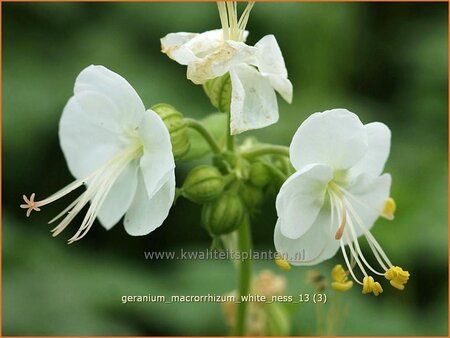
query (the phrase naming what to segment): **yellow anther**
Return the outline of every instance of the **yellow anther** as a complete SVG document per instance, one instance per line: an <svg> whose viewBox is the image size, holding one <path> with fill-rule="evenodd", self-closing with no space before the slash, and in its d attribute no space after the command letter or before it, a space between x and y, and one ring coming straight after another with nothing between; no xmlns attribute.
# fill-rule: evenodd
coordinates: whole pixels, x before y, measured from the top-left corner
<svg viewBox="0 0 450 338"><path fill-rule="evenodd" d="M395 200L391 197L389 197L385 202L382 213L381 215L387 219L389 220L393 220L396 209L396 205Z"/></svg>
<svg viewBox="0 0 450 338"><path fill-rule="evenodd" d="M406 284L409 279L410 275L408 271L403 270L401 267L397 266L392 266L387 270L385 274L385 278L389 280L391 285L396 288L400 290L404 290L405 286L403 285Z"/></svg>
<svg viewBox="0 0 450 338"><path fill-rule="evenodd" d="M369 276L365 276L363 280L363 286L362 293L365 294L372 293L376 296L377 296L384 291L379 283L374 281L373 277Z"/></svg>
<svg viewBox="0 0 450 338"><path fill-rule="evenodd" d="M285 260L280 256L278 256L275 258L275 262L279 268L285 271L289 271L291 268L291 267L290 263Z"/></svg>
<svg viewBox="0 0 450 338"><path fill-rule="evenodd" d="M348 291L353 285L353 281L348 281L344 283L336 282L332 282L331 285L332 288L337 291L342 292Z"/></svg>
<svg viewBox="0 0 450 338"><path fill-rule="evenodd" d="M347 272L343 269L342 265L338 264L331 270L331 274L333 281L331 284L332 288L337 291L343 292L348 290L353 286L353 282L352 281L348 281L348 276Z"/></svg>

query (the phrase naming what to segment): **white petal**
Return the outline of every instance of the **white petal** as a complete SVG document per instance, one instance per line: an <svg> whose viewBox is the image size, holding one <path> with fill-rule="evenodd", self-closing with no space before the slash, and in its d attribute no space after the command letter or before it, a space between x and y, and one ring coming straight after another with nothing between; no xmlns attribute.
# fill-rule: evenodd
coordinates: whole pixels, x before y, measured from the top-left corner
<svg viewBox="0 0 450 338"><path fill-rule="evenodd" d="M282 220L281 231L284 236L293 239L298 238L307 232L315 221L320 210L324 203L327 184L333 178L332 168L324 164L316 164L308 166L294 174L285 181L278 194L276 201L276 206L278 217Z"/></svg>
<svg viewBox="0 0 450 338"><path fill-rule="evenodd" d="M160 226L166 218L173 203L175 191L175 175L173 171L169 178L155 194L150 199L148 193L146 190L143 177L141 173L139 174L138 185L135 197L125 217L124 226L127 233L133 236L140 236L148 234Z"/></svg>
<svg viewBox="0 0 450 338"><path fill-rule="evenodd" d="M176 61L180 64L185 65L197 59L194 51L190 49L187 43L200 35L201 34L193 33L180 32L178 33L171 33L160 39L161 43L161 48L162 52L168 55L172 59Z"/></svg>
<svg viewBox="0 0 450 338"><path fill-rule="evenodd" d="M360 222L358 227L356 220L354 220L354 226L357 236L360 236L364 231L363 229L369 230L373 225L380 215L384 207L386 201L390 195L391 177L388 173L377 177L363 174L356 178L346 190L350 193L345 195L354 210L357 214Z"/></svg>
<svg viewBox="0 0 450 338"><path fill-rule="evenodd" d="M276 40L273 35L265 36L255 44L257 51L256 58L258 59L256 64L261 74L262 74L268 77L273 88L280 93L280 94L287 102L292 103L292 84L287 78L288 75L283 56Z"/></svg>
<svg viewBox="0 0 450 338"><path fill-rule="evenodd" d="M144 144L144 152L140 161L140 165L148 194L150 199L156 193L167 180L167 175L173 171L175 164L170 139L170 135L164 123L158 115L153 110L146 110L139 126L139 134Z"/></svg>
<svg viewBox="0 0 450 338"><path fill-rule="evenodd" d="M77 178L83 178L97 169L117 154L126 146L126 142L118 136L117 126L111 122L107 114L114 111L115 107L109 99L102 95L93 93L84 93L71 98L65 107L59 123L59 136L61 147L67 162L70 172Z"/></svg>
<svg viewBox="0 0 450 338"><path fill-rule="evenodd" d="M189 64L187 71L187 78L197 84L202 84L209 80L223 75L236 65L245 64L250 64L255 62L256 48L246 45L245 43L228 40L222 43L221 43L219 47L213 50L208 54Z"/></svg>
<svg viewBox="0 0 450 338"><path fill-rule="evenodd" d="M290 146L290 154L291 162L297 170L311 163L326 163L332 165L335 170L341 170L350 168L360 160L366 153L368 146L367 134L362 123L356 115L345 109L334 109L319 113L314 113L303 122L295 134Z"/></svg>
<svg viewBox="0 0 450 338"><path fill-rule="evenodd" d="M247 130L262 128L277 122L278 120L278 107L275 93L268 79L261 75L254 67L246 65L240 65L234 67L230 72L232 84L231 117L231 134L237 134Z"/></svg>
<svg viewBox="0 0 450 338"><path fill-rule="evenodd" d="M286 78L285 78L271 74L265 74L263 73L264 76L269 79L269 81L271 85L283 98L286 102L291 103L292 103L293 89L292 83Z"/></svg>
<svg viewBox="0 0 450 338"><path fill-rule="evenodd" d="M325 205L322 209L319 214L314 223L305 234L295 240L287 237L282 234L282 221L278 218L274 233L274 242L277 252L281 254L283 258L289 261L292 265L303 266L314 265L322 262L334 256L339 248L339 241L334 239L334 232L330 232L331 217L330 212L329 205Z"/></svg>
<svg viewBox="0 0 450 338"><path fill-rule="evenodd" d="M127 166L120 175L112 187L105 200L97 216L102 226L108 230L118 223L121 218L123 217L130 206L136 193L138 169L138 160L135 160Z"/></svg>
<svg viewBox="0 0 450 338"><path fill-rule="evenodd" d="M102 66L97 66L91 65L82 71L77 78L74 89L75 97L84 92L93 92L102 94L110 99L116 108L114 115L111 111L110 119L122 126L122 129L129 128L135 128L137 124L140 120L145 109L143 102L132 86L121 76Z"/></svg>
<svg viewBox="0 0 450 338"><path fill-rule="evenodd" d="M363 158L351 168L351 175L357 175L363 173L367 173L376 176L381 175L390 151L391 133L389 128L385 124L377 122L365 124L364 127L368 136L368 150Z"/></svg>
<svg viewBox="0 0 450 338"><path fill-rule="evenodd" d="M75 84L74 95L68 102L63 111L59 127L59 135L61 146L70 170L75 177L82 178L101 166L119 152L129 145L129 140L123 136L128 130L135 128L142 117L144 110L142 102L132 87L123 78L101 66L89 66L80 73Z"/></svg>

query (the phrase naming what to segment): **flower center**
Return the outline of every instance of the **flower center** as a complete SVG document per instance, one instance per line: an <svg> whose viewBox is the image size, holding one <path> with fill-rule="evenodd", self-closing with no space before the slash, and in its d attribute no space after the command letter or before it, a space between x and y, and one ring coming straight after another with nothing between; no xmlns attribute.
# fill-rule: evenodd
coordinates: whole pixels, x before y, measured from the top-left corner
<svg viewBox="0 0 450 338"><path fill-rule="evenodd" d="M87 212L79 229L73 237L69 239L69 245L85 236L91 227L107 196L117 179L130 162L140 157L143 151L143 144L139 141L132 144L85 178L77 180L67 186L44 200L38 201L34 201L35 194L33 193L29 200L25 195L23 196L25 203L20 207L27 209L27 217L33 210L40 211L40 207L51 203L61 198L85 184L87 185L87 189L64 210L49 222L50 224L64 216L63 220L52 230L53 236L56 236L64 230L76 216L87 204L90 200L91 204Z"/></svg>
<svg viewBox="0 0 450 338"><path fill-rule="evenodd" d="M244 34L245 30L251 10L254 5L254 2L249 2L241 15L241 16L238 20L237 7L237 2L223 1L217 2L222 27L224 40L232 40L241 42L244 41Z"/></svg>
<svg viewBox="0 0 450 338"><path fill-rule="evenodd" d="M372 293L376 296L383 291L380 284L367 274L366 269L389 280L391 285L402 291L409 278L409 273L392 264L383 250L353 207L353 203L359 203L368 208L364 203L334 181L331 181L328 186L328 191L332 212L332 223L334 224L334 215L337 214L338 223L338 227L334 237L340 242L340 246L349 272L355 281L363 286L363 294ZM364 235L375 258L384 272L381 272L371 266L364 256L360 247L356 229ZM393 217L393 213L395 210L395 203L391 197L386 202L382 215L387 214ZM335 278L335 287L341 291L345 286L346 280L343 276L343 270L334 273L341 278ZM362 282L357 278L353 268L357 265L364 276ZM346 248L345 245L348 245L350 255L350 259Z"/></svg>

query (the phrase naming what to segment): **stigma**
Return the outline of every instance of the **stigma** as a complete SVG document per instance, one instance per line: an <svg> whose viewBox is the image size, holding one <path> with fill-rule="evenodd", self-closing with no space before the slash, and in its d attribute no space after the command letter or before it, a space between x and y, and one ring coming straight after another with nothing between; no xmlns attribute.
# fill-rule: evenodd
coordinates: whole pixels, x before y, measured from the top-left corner
<svg viewBox="0 0 450 338"><path fill-rule="evenodd" d="M335 266L332 271L332 277L334 281L331 286L338 291L345 291L352 287L347 279L347 274L351 275L354 281L362 286L362 293L378 296L383 290L380 283L376 281L372 275L383 277L390 281L391 286L399 290L404 290L406 284L410 276L409 272L402 269L401 267L393 265L380 245L365 225L353 206L353 203L363 203L349 192L334 182L330 182L328 189L328 193L330 201L331 209L332 224L339 224L333 238L339 242L341 249L348 271L345 271L341 265ZM357 232L362 233L367 241L378 266L374 267L369 263L363 254L358 239ZM380 212L380 216L392 220L394 216L396 205L393 197L386 200L383 208ZM362 280L357 277L356 266L362 275Z"/></svg>
<svg viewBox="0 0 450 338"><path fill-rule="evenodd" d="M238 20L237 7L237 2L233 1L219 1L217 3L223 32L223 36L224 40L232 40L240 42L244 41L245 37L244 36L245 28L247 24L251 10L254 6L254 2L249 2Z"/></svg>
<svg viewBox="0 0 450 338"><path fill-rule="evenodd" d="M51 230L53 237L61 233L73 220L90 201L90 205L81 225L75 235L68 240L69 245L70 244L84 237L90 229L94 222L108 194L124 169L129 165L132 160L141 156L143 149L142 143L137 142L118 154L108 161L98 169L84 178L76 180L64 188L45 199L39 201L35 201L35 193L31 194L30 199L23 195L24 203L20 205L21 208L27 209L26 214L28 218L32 211L40 211L40 208L53 202L67 195L85 184L87 186L86 190L79 196L66 208L49 222L50 224L65 216L55 228Z"/></svg>

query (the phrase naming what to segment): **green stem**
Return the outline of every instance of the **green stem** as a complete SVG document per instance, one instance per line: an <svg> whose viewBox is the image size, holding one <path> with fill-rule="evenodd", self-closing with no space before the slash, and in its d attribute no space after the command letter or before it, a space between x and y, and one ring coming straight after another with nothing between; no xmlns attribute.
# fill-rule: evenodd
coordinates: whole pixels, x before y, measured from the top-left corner
<svg viewBox="0 0 450 338"><path fill-rule="evenodd" d="M195 130L202 135L205 140L209 145L211 149L214 153L218 153L222 152L220 147L214 138L211 134L202 123L196 120L189 118L185 118L186 125L190 128Z"/></svg>
<svg viewBox="0 0 450 338"><path fill-rule="evenodd" d="M242 296L246 296L250 293L251 271L251 258L250 256L252 243L251 238L251 232L249 216L246 215L242 224L238 231L238 241L240 253L245 256L246 259L241 260L239 270L239 295L241 303L237 303L237 310L236 333L235 331L236 336L243 336L246 334L247 302L242 301Z"/></svg>
<svg viewBox="0 0 450 338"><path fill-rule="evenodd" d="M258 157L268 155L279 155L289 157L289 147L284 146L272 145L268 144L270 145L259 145L255 147L241 152L241 154L244 158L248 159L252 159Z"/></svg>
<svg viewBox="0 0 450 338"><path fill-rule="evenodd" d="M231 134L231 114L232 113L228 112L228 128L227 143L227 147L229 151L234 152L235 144L235 140L234 135Z"/></svg>

